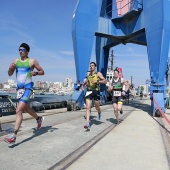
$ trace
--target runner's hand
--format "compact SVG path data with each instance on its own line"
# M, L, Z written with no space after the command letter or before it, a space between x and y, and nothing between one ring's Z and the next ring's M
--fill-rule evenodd
M91 83L94 84L98 83L98 81L96 80L91 80Z
M10 70L14 70L16 66L15 63L11 63L9 68Z
M107 90L109 94L112 90L112 88L111 89L109 86Z
M31 71L32 76L36 76L37 74L37 72L33 71Z
M122 93L123 97L125 94L124 90Z

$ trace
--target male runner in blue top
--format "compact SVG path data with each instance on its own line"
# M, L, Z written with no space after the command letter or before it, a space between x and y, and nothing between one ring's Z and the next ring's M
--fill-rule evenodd
M5 138L4 141L8 143L15 143L16 137L19 130L20 126L22 122L23 117L22 112L24 111L28 113L37 120L37 129L41 128L43 117L39 117L36 113L27 103L32 93L33 89L33 87L32 76L43 75L44 75L44 71L36 60L28 57L28 52L29 54L30 49L29 45L25 43L22 43L19 48L20 59L15 59L10 65L8 72L8 75L11 77L16 69L17 88L17 97L19 100L18 107L17 105L16 112L16 119L14 131L14 135L13 133L9 138ZM34 68L38 71L36 72L35 70L34 72Z

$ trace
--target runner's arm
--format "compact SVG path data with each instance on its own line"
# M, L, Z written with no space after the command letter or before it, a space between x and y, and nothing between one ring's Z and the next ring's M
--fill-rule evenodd
M16 60L18 59L15 59L10 65L8 71L8 75L11 76L12 76L15 70L16 66Z
M83 83L80 89L83 90L84 90L84 88L87 84L87 79L85 79L84 78Z
M112 84L112 80L109 81L109 86L107 90L109 93L113 90Z
M39 64L37 60L33 59L31 59L31 66L33 69L36 68L38 72L34 71L31 72L33 76L40 75L44 75L45 74L43 69L42 68Z
M103 84L107 84L107 82L103 75L101 74L103 73L98 72L98 74L97 74L99 78L98 82L97 83Z

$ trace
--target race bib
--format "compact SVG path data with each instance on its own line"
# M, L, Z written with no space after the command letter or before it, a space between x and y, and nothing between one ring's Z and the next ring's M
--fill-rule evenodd
M21 98L23 95L25 91L25 89L19 89L17 92L17 99Z
M113 96L121 96L121 91L113 91Z
M85 97L91 94L93 92L91 91L87 91Z

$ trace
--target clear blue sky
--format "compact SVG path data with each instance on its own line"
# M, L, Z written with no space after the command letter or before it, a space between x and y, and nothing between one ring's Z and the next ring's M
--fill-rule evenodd
M51 82L60 81L65 82L65 77L71 78L76 82L76 75L71 31L72 27L72 15L77 2L77 0L31 0L27 1L19 0L1 0L0 5L0 64L1 62L0 71L0 82L4 82L11 78L15 80L15 74L11 77L7 76L7 71L11 62L15 59L19 57L18 48L21 43L25 42L29 44L31 49L28 57L37 59L39 63L45 71L45 75L40 77L39 75L32 80L53 81ZM114 48L115 62L114 66L121 67L123 68L123 74L125 79L130 80L133 75L133 83L137 86L141 84L145 84L146 79L149 78L149 68L146 47L132 44L127 45L120 45ZM93 50L91 61L95 61L95 53Z

